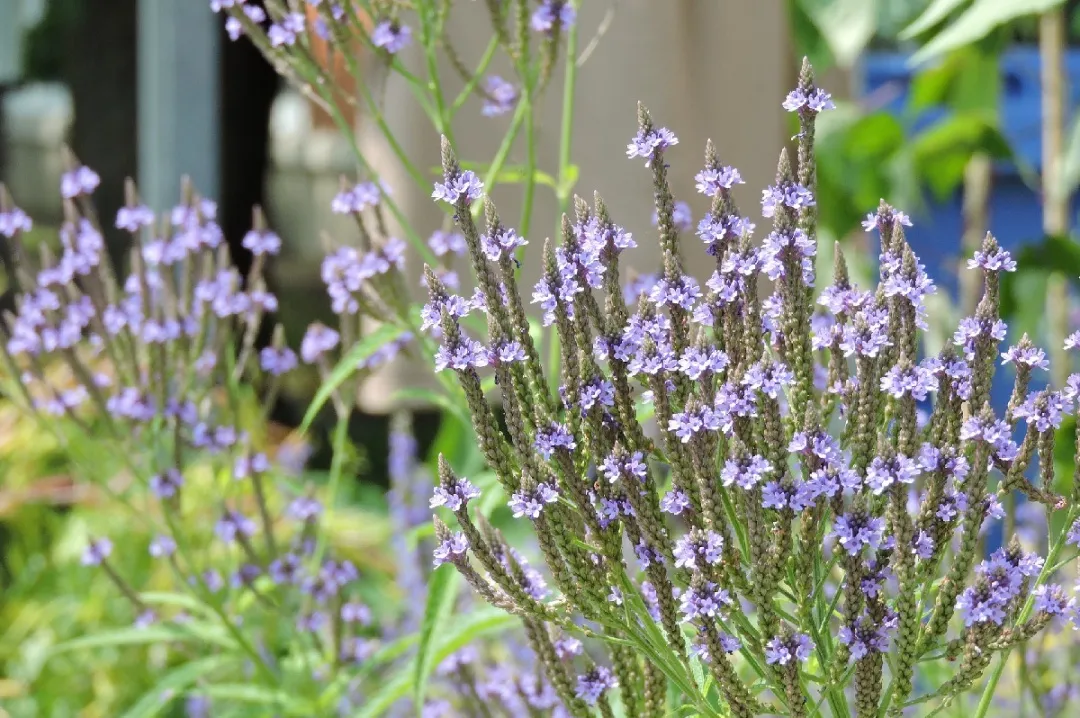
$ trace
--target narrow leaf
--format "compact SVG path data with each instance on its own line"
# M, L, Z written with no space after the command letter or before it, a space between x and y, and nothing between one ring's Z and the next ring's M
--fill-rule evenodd
M1020 17L1044 13L1063 4L1064 0L976 0L974 4L911 56L909 65L916 66L956 49L967 46L984 38L1001 25Z
M397 325L384 324L352 346L342 358L319 388L310 404L299 429L301 434L306 432L317 414L338 388L355 374L360 363L369 358L379 349L401 336L406 331Z
M945 19L955 10L970 1L968 0L934 0L919 17L914 20L910 25L902 30L898 37L906 40L910 39L930 29Z
M461 577L453 566L444 564L434 571L429 582L427 602L421 626L418 648L413 674L413 698L418 711L423 705L429 676L434 667L433 650L435 646L434 638L438 635L453 609Z
M235 656L210 656L186 663L169 672L134 704L130 709L123 714L123 718L147 718L155 715L168 706L177 694L193 684L206 674L218 672L230 662L235 662Z

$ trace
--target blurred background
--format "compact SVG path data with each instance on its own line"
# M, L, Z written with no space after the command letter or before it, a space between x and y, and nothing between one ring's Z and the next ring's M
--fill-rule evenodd
M1080 159L1080 2L1045 0L664 0L588 0L580 18L589 31L608 23L581 74L574 144L582 194L598 189L615 204L614 216L641 237L649 234L648 216L640 212L648 178L625 179L623 146L634 130L633 101L641 99L684 140L682 199L693 201L691 181L705 137L717 138L724 158L747 178L746 206L770 179L778 151L794 132L779 103L794 83L799 58L808 55L839 107L818 122L819 199L822 247L840 241L857 272L873 272L877 250L860 223L882 198L913 216L909 239L939 286L927 351L948 341L957 319L972 310L978 290L959 269L988 230L1019 259L1021 271L1008 277L1002 295L1013 342L1025 331L1054 355L1062 337L1080 325L1075 294L1080 273L1080 247L1073 236ZM271 289L282 298L280 319L295 344L308 323L330 311L319 275L323 232L341 228L329 208L342 176L356 175L348 146L329 120L283 82L246 41L232 42L204 0L0 0L0 177L20 206L35 218L36 241L49 242L62 219L58 190L66 146L103 178L95 197L105 227L123 203L123 179L135 176L146 204L158 210L176 203L183 174L219 203L219 220L242 271L251 263L238 243L251 225L252 206L262 205L286 249L271 270ZM96 500L73 486L58 448L20 429L14 416L0 411L0 716L16 704L20 715L106 715L125 690L122 676L144 670L138 657L116 650L94 666L45 664L48 647L80 622L104 619L105 603L60 603L59 595L78 595L78 577L49 571L53 561L72 560L86 527L69 519ZM375 486L387 482L388 392L381 389L362 399L354 433L362 454L361 480ZM431 128L409 121L410 109L390 92L386 114L403 130L405 147L434 160L438 141ZM312 385L299 385L280 400L273 419L286 427L298 424ZM425 232L437 230L442 217L419 196L393 186ZM46 681L83 670L65 699L38 705L33 695ZM1073 688L1063 677L1048 695L1043 715L1054 715ZM422 446L435 435L438 415L420 409L415 420ZM467 154L479 160L489 155L478 123ZM26 628L40 625L41 611L60 618L49 636ZM997 399L1006 400L1010 381L1002 374ZM1062 456L1062 476L1072 476L1072 456ZM118 257L122 238L107 235ZM414 381L399 372L389 382Z

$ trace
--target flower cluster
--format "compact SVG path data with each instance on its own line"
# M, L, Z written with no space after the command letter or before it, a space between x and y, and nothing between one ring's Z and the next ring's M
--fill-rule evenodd
M679 139L643 111L626 156L644 159L652 175L662 265L657 274L622 283L617 229L600 198L591 206L579 198L563 224L562 243L545 245L543 273L531 296L557 337L558 367L546 366L528 324L504 237L520 241L484 199L489 226L482 232L467 209L484 195L443 144L444 179L434 196L455 205L458 230L476 271L480 298L456 298L429 272L426 324L443 338L439 367L453 370L467 398L480 449L507 496L514 516L530 518L551 578L552 594L543 600L524 589L523 575L500 562L502 538L478 529L455 477L446 476L433 504L452 509L461 534L436 519L437 560L451 561L481 597L543 634L557 626L608 641L610 668L598 667L572 684L542 634L534 647L553 685L572 713L577 699L610 715L609 691L646 716L663 714L653 697L670 678L690 708L711 715L707 697L690 690L699 659L732 715L811 715L811 706L827 706L833 716L899 714L908 701L949 700L977 684L995 653L1006 652L1057 619L1075 620L1075 601L1050 579L1045 562L1012 542L979 564L985 530L1004 515L1002 499L1017 492L1055 512L1073 504L1054 493L1053 432L1076 407L1080 375L1063 391L1028 391L1031 372L1047 368L1045 354L1026 339L1003 353L1007 327L998 317L1000 276L1017 265L989 235L969 266L983 275L984 293L973 316L961 320L952 344L934 357L919 353L932 283L904 236L909 217L884 203L863 224L881 239L878 287L857 287L837 246L831 287L818 288L814 151L815 117L835 105L804 64L798 87L782 104L799 119L798 164L782 153L774 183L762 193L761 214L773 226L760 245L751 240L754 226L735 206L739 172L721 163L711 142L696 185L713 203L697 229L716 265L704 286L685 272L677 236L687 222L668 185L669 156ZM939 654L959 658L948 679L915 697L917 666ZM1017 373L1013 398L1004 414L990 403L991 379L1002 364ZM501 391L506 429L499 428L481 387L481 372L491 370ZM487 313L488 340L465 338L463 320L474 307ZM517 361L496 365L483 358L510 341ZM1050 553L1064 550L1064 533Z

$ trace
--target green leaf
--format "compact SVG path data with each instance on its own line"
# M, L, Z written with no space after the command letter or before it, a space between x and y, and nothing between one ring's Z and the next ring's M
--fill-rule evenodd
M517 618L496 609L488 609L469 614L461 618L446 629L447 635L432 654L432 664L436 665L450 655L484 635L503 630L517 624ZM409 667L404 667L394 677L379 690L368 696L361 710L353 718L373 718L384 715L387 708L408 694L411 684Z
M351 347L347 353L343 356L317 391L300 425L299 432L304 433L310 428L311 422L337 389L355 374L358 364L372 356L377 350L398 338L405 330L401 327L390 324L383 324L370 334L363 338Z
M922 33L932 28L947 18L953 11L970 2L970 0L934 0L923 13L899 34L900 39L909 40Z
M132 645L138 645L199 640L208 641L228 649L237 649L236 643L225 633L218 634L210 631L198 632L186 630L190 625L186 627L149 626L143 628L133 627L101 632L69 640L52 647L50 655L80 650Z
M580 173L579 165L571 164L565 168L566 174L559 186L555 187L558 197L568 197L571 193L578 180Z
M850 68L873 36L877 27L877 10L878 0L798 0L801 8L821 33L837 62L842 68Z
M259 685L236 683L212 684L200 689L200 693L212 699L240 703L279 707L294 715L313 715L312 706L297 700L285 690L271 688Z
M445 393L429 389L417 387L405 387L394 393L395 401L415 401L426 404L433 404L445 410L467 426L471 426L471 420L466 410L447 397Z
M170 671L134 705L123 714L123 718L146 718L157 714L171 703L175 696L207 674L218 671L231 662L236 662L235 656L211 656L186 663Z
M913 54L909 61L910 65L917 66L951 51L964 47L983 39L1000 26L1018 18L1028 15L1042 14L1063 4L1064 0L976 0L973 4L958 17Z
M432 573L428 585L428 596L420 631L418 650L413 672L413 698L418 709L423 705L429 676L435 665L433 657L434 637L438 635L452 612L458 593L461 576L453 565L443 564Z
M919 175L925 179L931 191L940 199L948 198L962 182L964 170L974 152L983 152L995 159L1012 159L1012 152L1008 142L996 127L996 116L992 113L980 111L955 112L929 127L911 139L908 147L913 154L915 166Z

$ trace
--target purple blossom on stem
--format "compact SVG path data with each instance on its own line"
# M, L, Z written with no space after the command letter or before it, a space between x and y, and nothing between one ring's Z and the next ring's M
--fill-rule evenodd
M683 615L683 621L691 621L698 618L715 618L721 615L727 606L733 605L734 601L727 590L722 588L714 582L707 582L697 587L690 587L680 594L680 611Z
M826 110L836 109L830 93L820 88L815 88L809 92L798 89L790 91L781 106L790 112L804 111L816 114Z
M714 531L698 531L694 530L677 540L674 549L675 564L676 568L683 567L690 569L699 569L703 567L698 561L708 565L717 565L722 559L723 538Z
M496 75L487 77L485 84L486 98L482 110L482 115L489 117L504 114L514 109L519 97L519 93L515 85Z
M772 468L770 462L760 455L754 455L746 458L731 458L726 461L721 473L721 481L725 487L729 487L733 484L737 484L742 489L749 490L762 481L767 473L771 472Z
M1006 352L1001 353L1002 363L1005 364L1012 362L1018 365L1022 365L1029 368L1046 370L1050 367L1045 352L1040 348L1032 346L1025 346L1015 345L1010 347Z
M877 228L880 232L884 228L890 228L897 224L907 226L913 226L909 216L903 212L885 204L882 208L875 212L868 213L862 224L865 231L869 232Z
M844 514L835 519L832 533L849 555L855 556L865 547L876 549L882 545L885 526L885 519L878 517L871 517L855 514Z
M678 139L668 128L659 128L648 131L640 130L627 147L627 157L632 159L638 157L644 158L646 162L645 166L650 167L653 160L657 154L678 143Z
M1016 262L1008 251L1004 249L998 248L996 250L984 253L980 250L975 251L972 259L968 260L967 265L969 269L975 269L980 268L988 272L1012 272L1016 271L1017 266Z
M866 478L866 486L872 490L875 495L880 495L887 489L896 483L908 485L912 484L921 472L919 465L912 459L903 455L899 455L889 458L875 457L867 469Z
M152 492L160 499L166 499L175 497L184 483L182 475L175 469L170 469L161 474L152 476L149 480L149 486Z
M434 559L433 564L436 568L444 563L462 560L470 546L468 539L463 534L459 532L444 540L435 548L433 553Z
M513 229L505 228L493 236L488 234L482 235L480 239L482 251L491 261L498 262L505 252L511 259L517 249L528 244L526 240L518 235Z
M530 27L536 32L551 33L557 28L563 31L568 30L574 23L576 19L576 12L569 0L542 0L541 4L533 14L530 21Z
M82 556L81 563L86 566L96 566L101 564L112 552L113 545L110 539L103 537L89 543Z
M301 13L288 13L277 23L273 23L267 31L267 37L272 47L290 46L295 44L298 36L305 32L305 16Z
M544 506L558 501L559 494L557 488L553 485L545 482L540 484L534 490L528 491L523 490L514 493L508 503L516 519L525 516L531 519L538 519Z
M786 207L795 211L807 207L814 206L816 202L811 191L807 188L795 182L788 182L783 184L770 186L762 192L762 215L767 218L773 217L778 207Z
M464 236L459 233L436 230L426 242L435 255L441 257L449 253L460 256L467 252L467 245Z
M618 682L615 676L607 667L597 666L586 673L578 676L574 695L590 706L595 705L603 693L617 686Z
M314 363L325 353L335 348L341 339L337 331L318 323L309 326L301 343L300 355L303 361L308 364Z
M813 643L808 635L802 633L787 637L776 636L769 640L765 646L766 663L770 665L779 665L784 666L793 661L806 662L809 658L813 649Z
M546 460L550 459L556 448L561 448L567 451L573 451L577 446L574 438L567 427L553 421L547 428L537 430L534 442L534 446L539 454Z
M396 54L410 44L412 36L411 28L392 20L383 20L376 25L371 34L371 41L374 46L382 49L391 54Z
M484 189L483 184L472 170L459 171L455 176L446 177L444 183L435 183L434 190L432 194L433 199L446 202L452 205L456 205L464 198L465 204L469 204L482 196Z
M481 491L466 478L455 478L449 486L436 486L429 505L432 509L443 506L455 512L461 509L471 500L480 496Z
M73 199L79 196L92 194L100 183L100 176L90 168L83 166L79 166L74 169L64 173L61 178L61 194L64 199Z
M745 183L737 169L729 166L721 167L707 167L695 175L696 187L697 191L710 197L714 197L724 190L731 190L734 185Z

